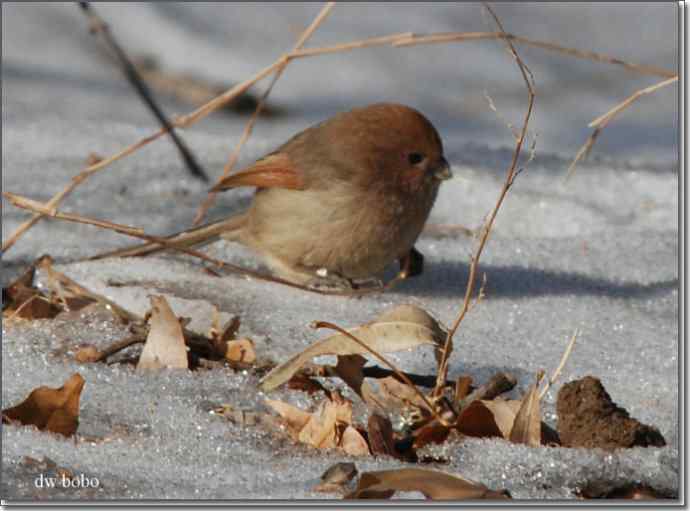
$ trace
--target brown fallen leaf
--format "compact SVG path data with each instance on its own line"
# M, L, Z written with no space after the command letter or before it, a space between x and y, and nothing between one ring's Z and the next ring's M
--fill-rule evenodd
M311 394L322 391L327 393L327 390L321 383L314 379L303 374L297 373L287 382L287 388L294 390L299 390Z
M256 353L253 340L246 338L244 339L226 341L226 346L225 359L226 359L232 362L240 362L250 364L256 362Z
M351 334L379 353L402 351L428 344L437 347L443 346L446 338L446 332L439 322L422 309L413 305L401 305L382 314L374 321L349 330ZM340 332L313 344L305 350L275 368L261 380L260 387L264 392L269 391L285 383L303 366L313 358L323 355L362 355L370 352L362 346Z
M427 405L421 397L416 393L412 387L392 376L389 376L378 381L383 399L387 408L396 410L397 411L411 408L417 410L424 416L432 414Z
M471 390L472 378L469 376L460 376L456 383L453 401L456 408L457 408L462 400L468 396Z
M365 379L363 371L363 367L367 363L367 359L357 354L352 355L341 355L337 357L337 364L334 369L335 373L352 389L353 389L362 400L370 406L376 408L381 408L382 404L381 400L374 390Z
M403 468L403 469L380 471L363 473L354 492L345 496L346 499L354 499L389 498L397 491L418 491L424 494L427 498L435 500L506 499L511 498L507 492L494 491L479 483L446 473L414 468Z
M88 344L80 347L76 352L74 357L77 362L82 363L87 363L94 362L100 358L101 353L94 345Z
M397 457L397 452L395 448L395 443L391 421L386 417L373 413L368 420L368 436L371 452L376 455L387 455Z
M46 430L66 436L71 436L76 432L78 427L79 406L80 394L86 381L76 372L59 388L39 387L32 391L28 397L20 404L2 411L3 423L19 422L24 425L34 425L40 430Z
M357 474L357 470L355 464L350 462L340 462L329 467L321 476L321 482L314 487L312 491L331 493L344 491L346 486Z
M314 413L310 413L283 402L275 400L266 400L265 403L282 417L287 426L288 432L294 440L319 448L340 448L353 455L364 455L369 454L369 448L363 437L352 424L352 404L334 392L329 399L323 401Z
M514 443L519 443L526 444L532 447L538 447L541 443L541 421L539 387L543 372L537 377L537 382L531 385L523 398L510 433L509 440Z
M277 400L266 399L264 403L275 411L286 421L289 433L296 439L296 435L304 428L311 418L311 414L299 408Z
M137 366L137 370L168 368L180 368L189 369L186 344L180 322L163 296L150 296L151 306L150 329Z
M304 426L297 434L297 440L303 443L319 448L335 448L337 445L337 432L336 428L337 414L337 406L331 401L327 400L322 403L315 413L311 414L309 421Z
M8 319L19 318L31 320L36 319L47 319L55 317L62 309L52 302L50 298L33 285L35 275L36 263L34 263L17 278L6 287L2 289L3 303L3 319L8 320Z
M367 442L358 430L349 424L343 432L340 441L339 446L348 454L355 456L367 456L371 454Z
M468 436L479 437L500 437L507 440L510 436L519 409L521 405L521 401L515 400L475 400L461 412L458 421L457 429L461 433Z

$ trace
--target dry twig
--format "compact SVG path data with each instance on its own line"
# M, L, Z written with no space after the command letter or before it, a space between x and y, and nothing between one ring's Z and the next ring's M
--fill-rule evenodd
M180 153L190 173L207 183L209 178L198 163L191 152L183 141L177 134L167 118L154 99L150 90L125 52L114 37L106 23L98 13L91 7L90 2L82 1L77 3L89 20L93 33L100 33L117 58L121 65L125 76L135 89L157 119L162 127L167 131Z
M514 42L555 52L577 58L620 66L627 70L641 74L670 78L677 74L672 71L652 66L630 63L614 57L594 52L575 49L562 46L554 43L535 40L503 32L453 32L422 35L414 35L394 42L393 46L407 46L478 40L502 39L509 43Z
M503 32L469 32L467 33L448 33L420 36L410 33L394 34L349 42L328 47L304 49L281 55L277 60L257 73L251 78L234 86L186 115L177 117L172 124L175 127L189 127L235 99L261 80L283 68L292 59L342 52L371 47L390 45L394 47L403 47L416 45L486 39L503 39L509 44L513 40L522 44L530 45L580 58L621 66L627 70L669 78L677 77L676 73L663 69L626 62L620 59L592 52L587 52L564 47L551 43L532 40ZM126 147L119 152L94 164L90 165L75 176L65 188L53 196L45 207L55 208L82 183L99 171L113 163L133 153L166 134L168 130L164 128ZM38 222L45 215L37 213L20 225L2 244L3 253L12 247L20 237Z
M482 229L478 246L471 260L469 274L462 308L447 335L446 341L438 367L437 382L433 395L438 396L442 395L445 382L447 378L449 356L452 339L471 306L471 300L474 289L479 260L482 252L492 228L496 216L503 202L508 191L512 185L517 171L517 164L527 132L527 130L533 107L535 94L533 87L533 76L518 54L510 39L503 37L516 62L525 83L528 94L528 104L519 137L516 144L511 163L506 174L506 178L496 203ZM492 9L488 4L484 4L502 33L506 34L499 19Z
M558 366L554 371L550 379L548 379L545 386L542 390L539 395L539 399L542 399L549 389L554 383L556 381L569 357L575 342L580 332L577 330L575 330L562 356Z
M639 90L635 92L623 101L598 118L589 123L588 127L595 128L585 143L578 151L573 161L570 165L566 173L566 180L572 176L577 164L581 159L589 154L595 142L603 129L608 125L610 121L636 101L642 97L678 81L678 74L673 77L651 86Z

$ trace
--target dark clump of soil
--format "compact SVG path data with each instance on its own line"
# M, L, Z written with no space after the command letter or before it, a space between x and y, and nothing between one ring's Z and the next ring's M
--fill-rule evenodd
M558 431L562 446L612 449L621 447L648 446L662 447L667 443L657 428L643 424L629 416L628 412L614 403L599 379L591 376L564 384L559 392L557 404L558 422Z

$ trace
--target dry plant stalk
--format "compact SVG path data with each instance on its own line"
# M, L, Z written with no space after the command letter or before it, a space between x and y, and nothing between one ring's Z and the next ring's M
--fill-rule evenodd
M531 73L518 54L510 38L503 37L519 69L525 83L528 94L528 104L519 137L517 140L511 163L506 174L506 178L496 203L484 224L482 228L478 246L472 257L463 304L459 313L448 333L438 368L437 383L432 395L439 397L443 394L444 385L447 378L450 349L452 339L472 304L472 294L474 290L479 260L494 223L495 218L517 174L517 164L527 132L527 129L533 108L535 95L532 82L533 78ZM488 4L483 4L493 18L501 33L505 34L502 24L493 10Z
M402 33L370 38L332 46L295 51L280 56L275 62L261 70L251 78L234 86L186 115L177 117L172 125L179 128L189 127L241 95L259 81L285 67L288 62L294 59L348 51L377 46L391 45L393 47L402 47L418 45L484 39L503 39L509 43L513 40L526 44L584 59L618 65L628 70L640 73L666 77L677 77L675 73L663 69L630 63L619 59L596 53L577 50L560 46L552 43L532 40L503 32L472 32L468 33L447 33L418 36L411 33ZM51 198L46 207L50 209L56 207L80 185L94 174L115 162L129 155L166 134L168 130L164 128L126 147L119 152L87 167L74 177L66 187ZM13 246L23 234L31 228L45 215L37 211L31 218L20 225L2 244L3 253ZM322 10L311 25L315 27Z
M569 357L576 340L580 333L576 328L564 352L558 365L554 371L552 375L547 381L544 388L542 390L539 395L539 399L542 399L549 389L556 381L565 365L565 364Z
M589 123L588 127L595 128L585 143L578 151L573 161L570 165L566 173L566 180L570 178L574 171L578 162L584 157L588 155L601 132L609 123L610 121L636 101L642 97L678 81L678 74L670 78L656 84L636 91L633 94L601 116Z
M121 65L126 78L133 86L143 101L149 108L164 129L166 129L191 174L207 183L209 178L200 166L191 152L183 141L177 134L160 107L155 100L151 92L130 59L112 34L107 23L103 19L91 6L89 2L83 1L77 3L89 20L91 27L91 31L95 34L100 34Z
M422 35L412 35L407 38L394 42L393 46L408 46L424 44L432 44L478 40L502 39L508 42L514 42L547 50L577 58L614 65L619 65L627 70L641 74L670 78L676 76L675 72L653 66L641 65L627 62L617 58L594 52L574 49L548 42L535 40L503 32L452 32Z

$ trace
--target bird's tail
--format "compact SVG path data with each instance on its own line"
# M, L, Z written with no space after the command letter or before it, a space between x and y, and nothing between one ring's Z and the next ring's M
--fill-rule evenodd
M129 257L149 255L161 251L167 250L173 247L186 248L202 245L212 242L218 239L222 234L229 239L233 239L232 232L240 230L244 223L245 217L244 213L220 221L214 222L180 232L164 238L168 243L165 245L155 242L149 242L105 253L99 254L90 258L92 260L115 257Z

